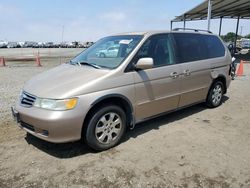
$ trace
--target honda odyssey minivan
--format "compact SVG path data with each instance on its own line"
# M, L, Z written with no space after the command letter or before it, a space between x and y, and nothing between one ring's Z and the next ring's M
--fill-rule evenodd
M16 105L12 108L12 112L20 127L29 133L39 138L50 142L59 143L69 142L83 139L87 145L96 150L103 150L111 148L119 143L127 128L133 128L136 123L195 104L204 102L211 108L219 106L222 102L222 98L230 84L230 71L231 55L219 37L213 34L199 31L181 31L169 31L139 32L120 34L103 38L68 62L35 76L25 84ZM118 51L115 56L99 56L100 52L113 46L118 46Z

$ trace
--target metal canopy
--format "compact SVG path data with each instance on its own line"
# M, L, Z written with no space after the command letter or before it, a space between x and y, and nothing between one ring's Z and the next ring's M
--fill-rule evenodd
M250 0L212 0L212 10L211 17L212 19L223 18L233 18L250 19ZM198 20L203 20L207 19L208 9L208 1L206 0L199 5L187 12L177 17L170 22L174 22L187 21Z

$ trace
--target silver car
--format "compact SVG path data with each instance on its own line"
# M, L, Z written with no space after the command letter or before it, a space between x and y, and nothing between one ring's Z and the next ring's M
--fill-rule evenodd
M96 53L98 57L104 57L102 58L107 57L117 57L119 49L119 46L113 46L109 47L107 49L101 50Z
M230 84L230 71L231 55L219 37L210 33L196 31L190 32L166 31L127 33L103 38L74 58L69 62L42 73L34 77L25 84L18 100L12 111L21 128L33 135L47 141L57 143L69 142L83 139L87 145L96 150L105 150L117 145L121 140L127 128L132 129L136 123L195 104L205 102L208 106L213 108L219 106L222 102L222 98ZM115 43L119 48L116 56L111 58L96 56L102 46L112 47Z

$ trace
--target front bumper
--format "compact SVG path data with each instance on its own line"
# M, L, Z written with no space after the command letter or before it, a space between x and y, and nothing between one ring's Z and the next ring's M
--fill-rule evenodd
M15 109L14 107L11 107L11 110L13 118L17 123L20 123L20 118L19 114Z
M11 108L13 116L15 120L22 129L31 134L41 139L54 143L62 143L74 141L81 139L81 135L83 122L84 118L84 114L76 108L71 110L63 111L54 111L33 107L29 108L18 105Z

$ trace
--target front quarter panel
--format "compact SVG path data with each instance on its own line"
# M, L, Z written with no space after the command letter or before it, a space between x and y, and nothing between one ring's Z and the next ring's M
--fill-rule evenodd
M96 89L96 91L90 92L85 94L74 96L78 98L78 102L75 108L71 110L63 111L58 111L48 110L40 108L34 107L29 108L21 106L18 101L15 108L19 112L21 121L34 127L35 131L31 131L28 129L24 129L35 136L47 141L56 143L60 143L73 141L78 140L81 138L83 124L87 114L91 108L92 108L96 101L106 96L110 96L114 95L119 96L123 96L129 100L131 104L134 104L135 95L133 78L130 73L123 74L112 77L107 80L104 79L94 86L93 90ZM40 130L45 130L49 132L49 136L44 136L39 133Z

